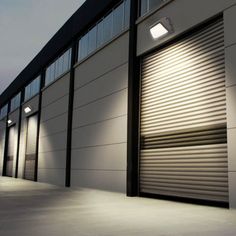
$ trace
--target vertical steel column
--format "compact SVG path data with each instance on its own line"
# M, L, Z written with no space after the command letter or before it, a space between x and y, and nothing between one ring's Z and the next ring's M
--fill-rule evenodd
M18 178L18 174L19 158L20 142L21 131L21 127L22 113L22 104L24 101L24 90L25 92L24 88L21 92L21 96L19 110L19 114L18 127L17 142L16 160L15 178Z
M4 152L3 168L3 170L2 175L5 176L6 176L7 161L8 147L9 131L8 124L8 120L9 116L8 115L10 111L10 105L8 102L8 108L7 115L5 119L6 119L6 124L5 137Z
M35 166L34 181L37 182L38 178L38 165L39 149L39 142L40 126L41 117L42 101L42 90L44 85L45 77L45 73L46 73L44 69L41 73L40 83L39 100L38 109L38 113L37 130L36 153L35 162Z
M135 0L131 0L130 13L130 22L129 45L129 59L128 82L128 133L127 156L127 196L138 196L138 166L139 144L139 81L139 60L136 55L137 39L137 31L136 22L138 15L138 2L140 1Z
M75 80L74 71L74 66L76 62L76 54L77 56L76 49L77 49L76 45L77 45L76 41L74 41L72 47L71 65L70 76L69 95L68 111L67 138L66 160L66 168L65 185L66 187L70 187L71 183L71 158L72 138L72 131L73 115L73 111L74 91L74 78Z

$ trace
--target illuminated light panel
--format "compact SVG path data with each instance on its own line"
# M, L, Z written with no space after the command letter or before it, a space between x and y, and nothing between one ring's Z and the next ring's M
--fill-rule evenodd
M24 110L24 111L26 114L32 111L31 107L27 106Z
M160 38L166 35L169 31L164 27L162 23L159 23L155 25L150 29L150 32L153 38L156 39Z
M10 124L12 123L12 120L8 120L7 123Z

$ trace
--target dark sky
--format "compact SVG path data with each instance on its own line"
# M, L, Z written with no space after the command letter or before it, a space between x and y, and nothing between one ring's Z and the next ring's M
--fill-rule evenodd
M65 22L80 6L85 0L0 0L0 95L4 90L16 77L35 56Z

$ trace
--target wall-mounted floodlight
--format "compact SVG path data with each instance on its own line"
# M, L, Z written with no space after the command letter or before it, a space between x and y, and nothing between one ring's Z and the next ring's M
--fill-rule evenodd
M13 121L9 119L7 122L9 124L13 123L11 122Z
M164 36L168 33L168 30L161 24L163 23L159 23L157 24L150 29L151 34L154 39L156 39L160 38Z
M28 106L24 108L24 112L27 114L31 112L32 110L33 109L29 106Z
M169 19L167 18L163 18L156 23L150 27L150 32L154 40L155 39L159 39L163 37L172 32L173 32L173 29Z

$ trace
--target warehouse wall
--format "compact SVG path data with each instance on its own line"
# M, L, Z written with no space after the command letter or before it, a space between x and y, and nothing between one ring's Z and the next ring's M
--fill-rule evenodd
M68 104L69 85L70 73L67 73L52 84L47 87L43 90L42 97L42 103L41 118L40 127L39 142L38 177L38 182L45 182L64 186L65 182L66 155L67 133Z
M4 120L3 118L0 122L0 175L2 175L3 165L4 154L5 140L6 123L6 122L5 118Z
M127 135L127 97L128 75L128 47L129 33L127 32L114 41L77 66L75 70L75 87L72 142L72 163L71 178L72 186L77 186L125 192L126 188L126 165Z
M14 126L14 144L11 145L14 145L14 151L13 168L13 177L15 176L16 166L16 161L17 155L16 157L17 151L17 147L18 133L19 115L19 109L18 109L14 111L8 115L9 118L12 122L8 127Z
M229 185L230 203L231 207L236 208L236 190L235 186L236 182L236 147L235 143L236 139L236 34L231 30L234 29L234 23L236 19L236 5L224 11L225 31L225 45L226 67L226 86L227 108L227 117L228 139L228 145L229 177Z
M38 111L39 99L39 95L35 96L23 104L22 109L21 127L20 142L19 156L18 173L18 178L23 178L24 176L25 159L26 145L27 126L27 117L37 112ZM25 115L24 108L28 106L30 106L32 110L30 113L26 114Z
M236 110L235 106L236 102L236 45L236 35L234 31L234 23L236 19L236 0L217 0L217 5L215 0L202 0L198 1L192 0L176 0L171 2L167 5L149 16L139 20L138 29L138 41L137 54L141 55L150 51L167 41L201 23L220 13L224 13L225 35L225 52L226 74L226 85L227 107L228 146L228 157L229 165L228 163L229 179L229 198L230 206L236 208L236 191L235 187L236 179L236 150L235 146L236 134ZM150 27L163 17L170 17L175 32L160 40L153 40L149 31Z
M191 0L172 0L169 4L152 14L148 17L144 17L139 20L138 29L138 39L137 54L140 55L149 51L163 43L188 30L191 28L216 15L223 12L226 9L234 4L236 4L236 0L217 0L217 4L215 0L197 0L199 1ZM169 17L174 28L174 32L168 36L162 39L154 41L150 33L150 27L163 17ZM175 10L178 9L178 11Z

